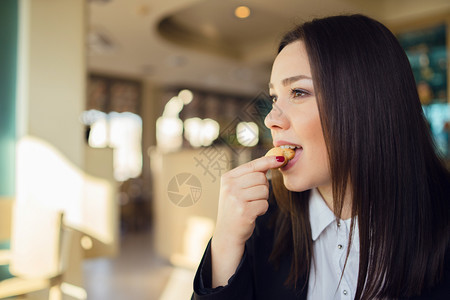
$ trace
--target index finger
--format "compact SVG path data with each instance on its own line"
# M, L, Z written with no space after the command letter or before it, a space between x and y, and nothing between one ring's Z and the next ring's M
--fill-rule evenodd
M254 172L266 172L270 169L277 168L284 164L284 161L279 158L287 159L283 156L279 157L280 156L264 156L251 161L244 164L230 171L229 175L233 177L239 177L246 174Z

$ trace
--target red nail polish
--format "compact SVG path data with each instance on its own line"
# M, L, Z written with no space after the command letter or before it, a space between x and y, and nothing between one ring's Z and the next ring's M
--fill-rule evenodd
M276 156L276 160L279 162L284 162L285 161L285 157L283 156Z

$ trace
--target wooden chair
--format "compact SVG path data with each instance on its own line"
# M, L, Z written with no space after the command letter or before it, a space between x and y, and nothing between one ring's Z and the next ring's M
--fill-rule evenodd
M83 288L74 286L64 282L64 273L68 264L71 236L72 230L64 225L63 216L61 212L52 211L43 207L31 207L23 205L20 207L15 207L13 221L11 239L11 249L9 255L9 269L11 274L15 277L0 281L0 299L10 297L24 295L41 290L49 289L49 300L62 300L63 294L67 294L78 299L86 299L86 293Z

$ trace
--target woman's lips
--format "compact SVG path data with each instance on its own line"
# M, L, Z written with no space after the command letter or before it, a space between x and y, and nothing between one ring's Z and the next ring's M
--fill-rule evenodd
M302 152L303 152L303 148L298 148L296 149L295 150L295 154L294 158L289 161L284 167L280 168L281 171L286 171L290 169L296 162L299 158Z

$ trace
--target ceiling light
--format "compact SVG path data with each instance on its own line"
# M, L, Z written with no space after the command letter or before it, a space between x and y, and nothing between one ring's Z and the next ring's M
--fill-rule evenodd
M244 19L250 16L250 9L246 6L240 6L235 9L235 15L237 18Z

